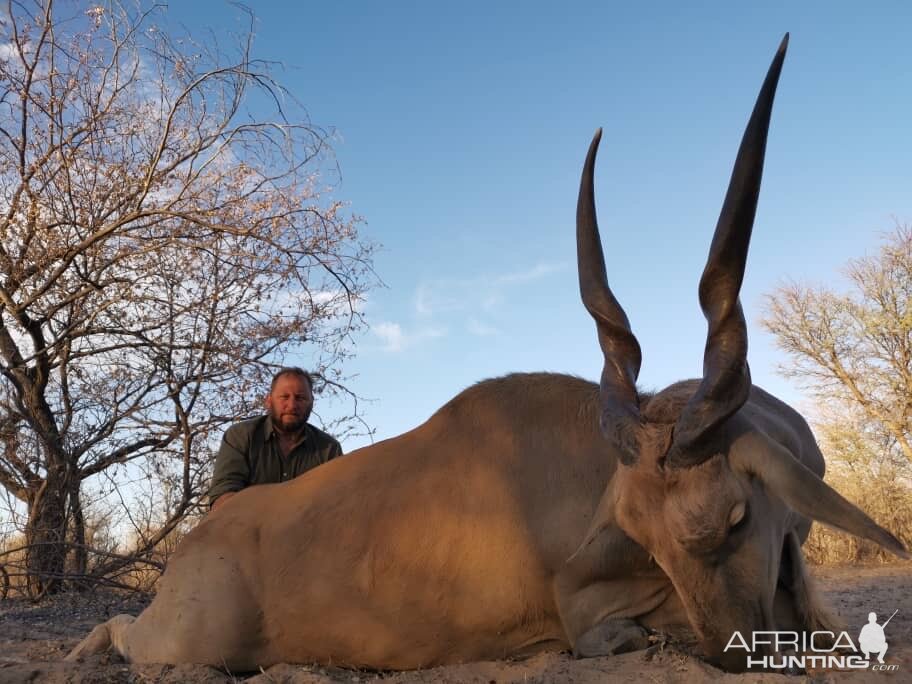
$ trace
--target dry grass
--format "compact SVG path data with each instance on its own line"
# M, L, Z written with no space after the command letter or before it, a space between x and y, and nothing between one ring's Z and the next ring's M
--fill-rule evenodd
M180 531L176 531L167 537L147 561L124 552L123 558L136 558L117 571L100 576L93 572L94 564L109 560L117 549L110 551L89 550L90 562L88 574L80 574L71 567L67 569L65 589L79 589L92 588L100 586L133 592L152 593L161 574L159 567L163 567L182 535ZM23 534L15 534L0 540L0 599L7 598L28 597L25 539Z
M24 569L25 563L24 536L15 534L4 537L0 542L0 582L0 598L3 598L26 594Z
M892 470L876 472L869 470L851 470L836 463L827 474L826 481L841 494L860 508L877 523L891 532L905 544L907 548L912 547L912 483L906 478ZM818 565L863 562L885 562L895 560L895 556L873 543L815 523L804 548L808 562Z

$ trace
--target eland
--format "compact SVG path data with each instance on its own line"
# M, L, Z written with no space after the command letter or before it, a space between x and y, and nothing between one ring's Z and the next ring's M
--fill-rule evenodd
M744 134L699 287L699 299L708 324L702 379L679 382L653 394L636 389L642 354L624 311L609 288L595 213L593 179L600 130L592 141L583 170L577 214L578 269L582 301L594 319L605 362L600 385L560 374L516 374L475 384L454 398L416 429L330 462L290 482L245 489L189 533L171 559L152 604L137 618L120 615L97 627L67 657L74 660L112 647L133 663L201 663L245 672L283 662L322 663L384 669L407 669L528 654L547 649L571 649L578 657L608 655L645 647L649 631L688 630L709 660L730 670L744 669L744 655L724 651L734 631L829 629L830 619L815 597L800 549L813 520L873 541L901 557L909 557L901 542L823 482L824 460L806 421L789 406L752 384L747 361L747 329L739 298L760 186L770 114L787 44L786 35L771 65Z

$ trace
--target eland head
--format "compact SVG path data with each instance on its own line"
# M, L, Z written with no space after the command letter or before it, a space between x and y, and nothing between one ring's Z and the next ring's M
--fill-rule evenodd
M582 302L595 320L604 363L600 384L601 431L621 461L582 546L614 524L649 552L670 578L707 655L735 670L740 664L722 652L733 631L777 630L774 602L776 591L800 561L798 547L806 535L812 519L875 542L903 557L908 557L902 544L821 480L823 464L803 446L813 445L813 436L798 434L789 409L752 384L747 358L748 340L746 322L739 299L760 187L768 129L774 98L789 39L786 34L770 66L742 140L699 287L699 300L708 324L702 380L676 383L653 395L640 395L636 386L642 354L625 313L608 284L595 211L593 182L595 158L602 131L596 132L584 164L577 213L578 266ZM799 530L799 540L789 540L789 530Z

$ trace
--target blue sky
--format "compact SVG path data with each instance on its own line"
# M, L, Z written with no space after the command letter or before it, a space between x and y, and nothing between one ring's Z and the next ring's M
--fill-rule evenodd
M901 1L870 3L598 2L340 2L252 2L257 18L254 56L281 61L280 79L308 109L314 123L337 130L335 149L343 177L333 192L366 220L365 236L381 244L374 266L387 287L372 292L364 308L371 329L357 339L357 356L348 367L353 391L372 401L361 407L380 440L417 426L453 395L478 380L515 371L549 370L597 378L603 365L592 322L579 302L575 269L574 214L581 164L595 128L605 129L596 174L597 201L610 281L644 350L640 384L652 389L701 372L705 325L697 300L697 285L743 127L773 53L786 30L792 37L773 113L764 180L742 298L750 329L749 358L755 382L800 406L807 406L800 390L776 374L776 364L789 363L759 325L764 295L785 279L841 286L840 268L848 259L873 252L895 221L912 222L912 52L908 44L912 4ZM200 1L172 5L169 15L192 31L210 27L221 33L243 25L238 11L226 2ZM317 408L326 419L348 407L323 402ZM343 444L347 452L366 442L352 437Z

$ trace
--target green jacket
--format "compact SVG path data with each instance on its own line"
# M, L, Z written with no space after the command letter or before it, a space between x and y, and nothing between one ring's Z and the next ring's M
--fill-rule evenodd
M216 459L211 485L208 494L210 506L221 494L238 491L251 485L282 482L292 479L305 472L343 454L339 441L308 423L305 428L305 439L283 459L281 455L278 436L274 431L270 417L266 415L234 424L226 431Z

